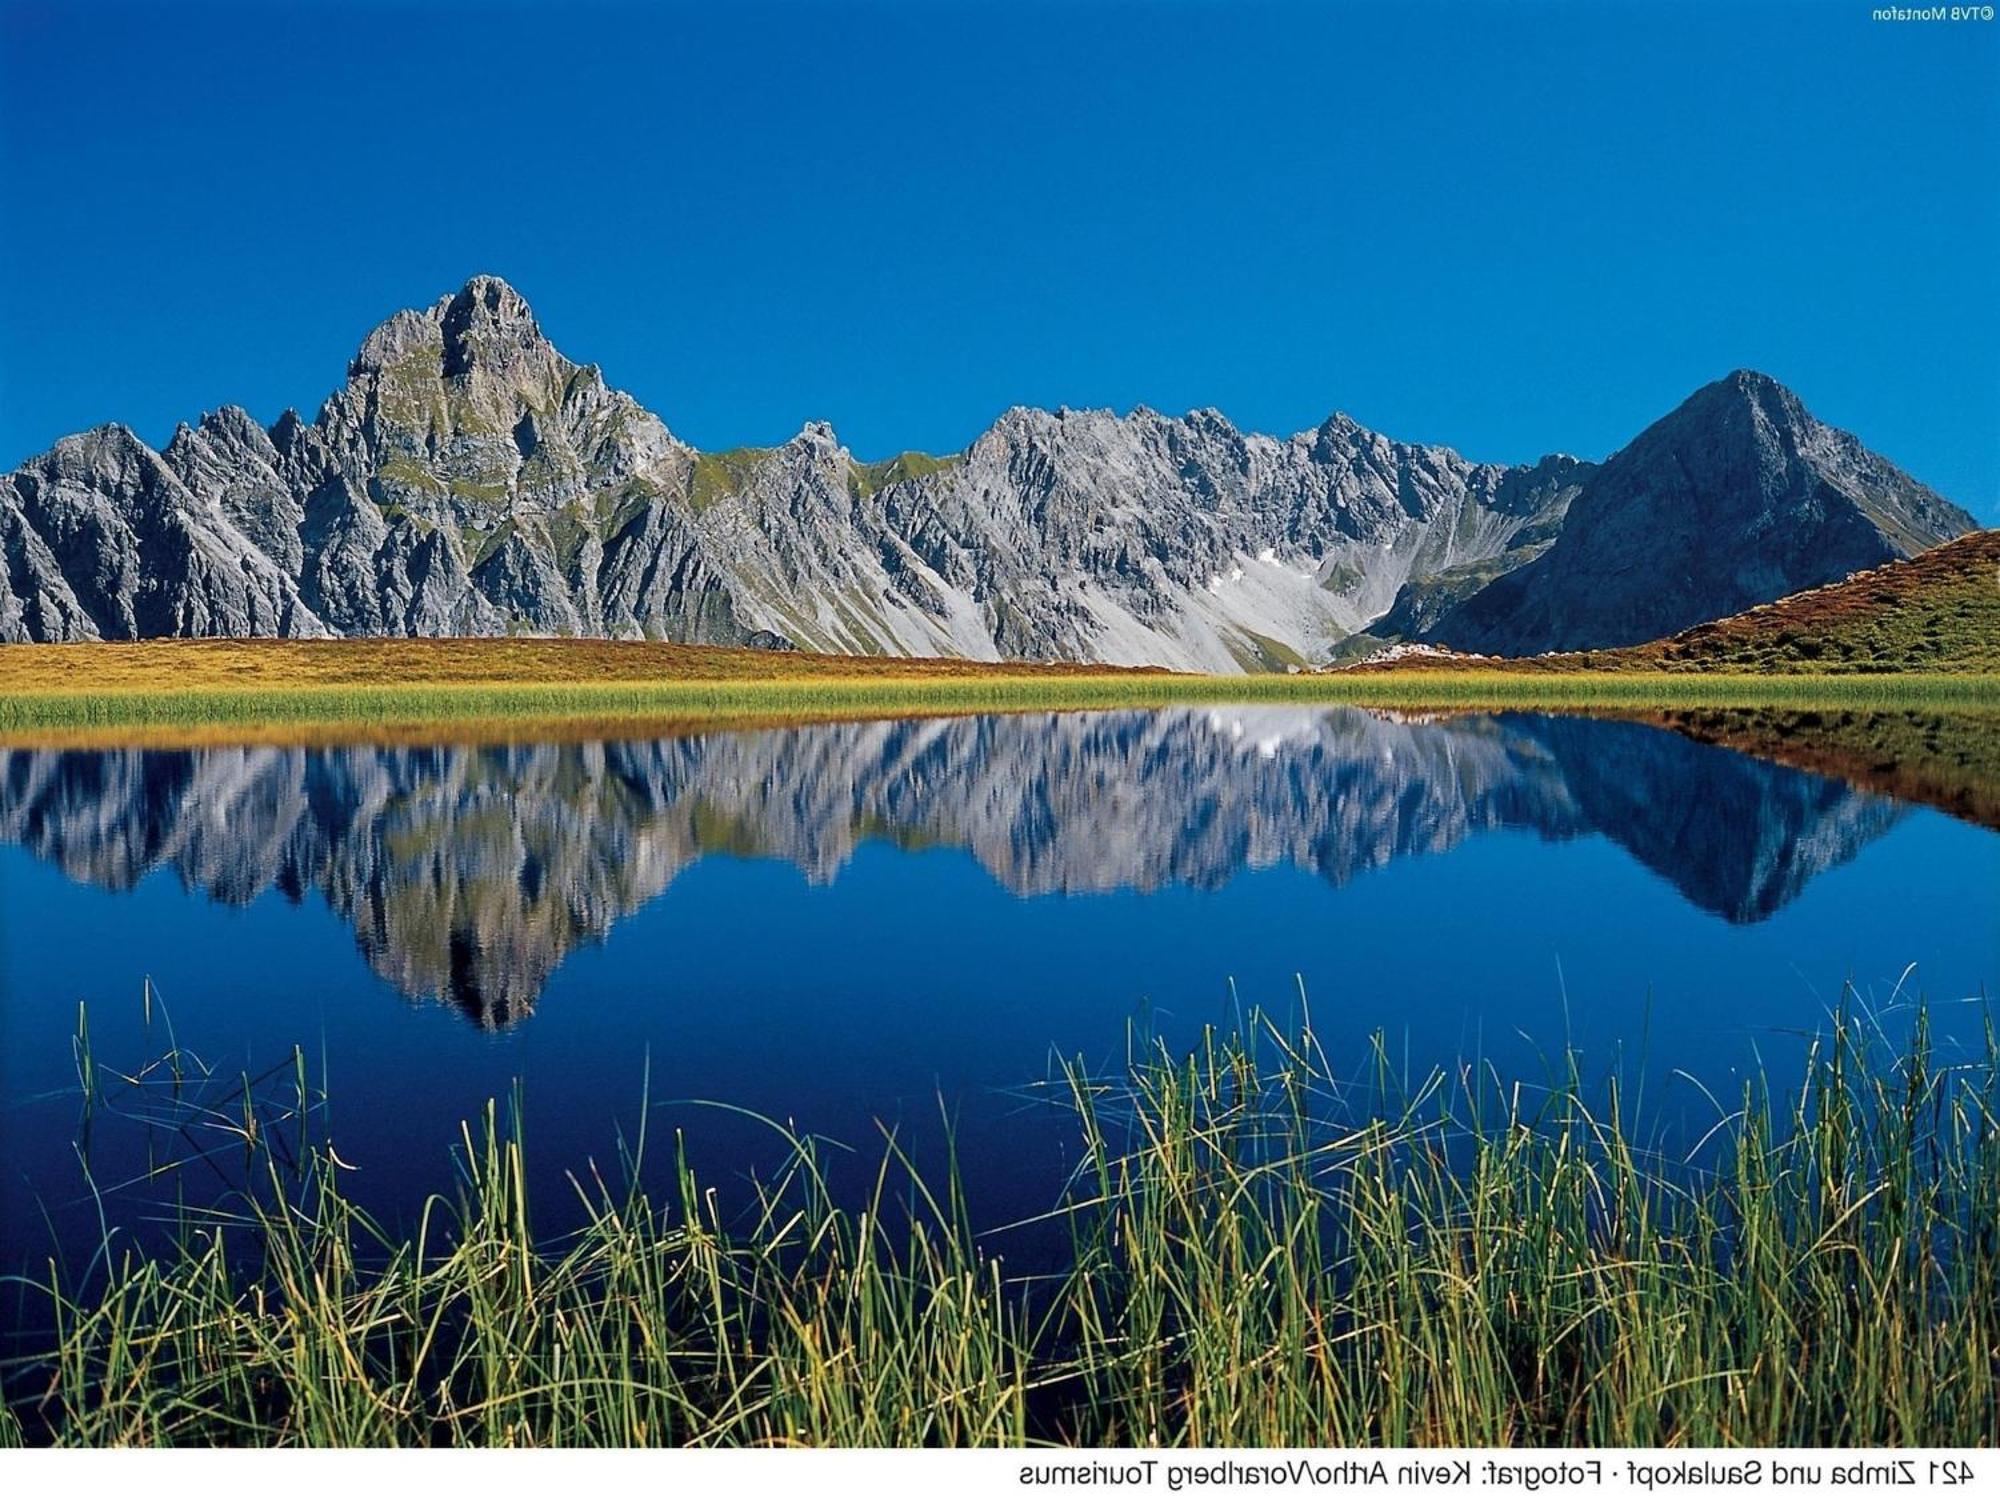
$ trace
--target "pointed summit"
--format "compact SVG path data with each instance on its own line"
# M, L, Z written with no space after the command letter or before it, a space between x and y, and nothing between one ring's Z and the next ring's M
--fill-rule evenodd
M1799 404L1797 396L1772 376L1748 367L1739 367L1723 377L1697 390L1689 399L1693 401L1715 392L1729 392L1755 400L1761 400L1773 397L1780 398L1795 405Z
M443 343L443 374L448 378L466 374L476 366L505 367L514 364L521 355L539 356L543 351L553 355L526 300L505 281L495 276L476 276L442 305L439 322Z
M499 276L482 273L470 277L457 293L445 299L448 308L483 309L485 313L501 320L520 320L533 321L533 314L526 301L512 285Z
M1774 431L1786 429L1805 430L1819 425L1796 394L1773 377L1743 367L1701 387L1635 439L1633 446L1660 433L1688 429L1703 432L1715 437L1748 436L1759 427Z
M1973 518L1848 435L1817 420L1790 389L1758 371L1739 370L1698 390L1590 475L1554 545L1532 562L1496 580L1441 617L1423 638L1462 650L1514 656L1636 644L1926 549L1975 527Z
M526 299L502 278L481 274L470 279L460 290L424 308L405 309L389 317L368 334L347 370L351 381L415 362L434 366L430 373L442 377L463 376L477 367L511 368L525 355L562 360L545 338Z
M575 388L579 370L545 338L526 300L503 279L482 274L428 307L398 312L371 332L349 367L347 385L323 406L317 424L331 433L364 433L371 446L426 456L448 439L511 433L529 412L553 413ZM512 462L504 446L456 477L463 486L503 486ZM593 374L584 382L602 392L604 383Z
M160 455L119 427L78 436L0 478L0 640L215 634L584 634L857 652L1103 662L1231 672L1320 663L1358 631L1383 623L1399 637L1511 652L1635 643L1926 547L1970 527L1970 518L1806 409L1769 376L1743 369L1701 388L1604 466L1554 457L1532 465L1474 464L1446 446L1395 441L1340 414L1285 439L1238 431L1218 412L1014 407L957 454L857 464L829 426L812 422L782 446L699 454L598 371L556 351L520 291L498 276L482 275L376 326L312 422L289 412L266 432L237 407L183 427Z

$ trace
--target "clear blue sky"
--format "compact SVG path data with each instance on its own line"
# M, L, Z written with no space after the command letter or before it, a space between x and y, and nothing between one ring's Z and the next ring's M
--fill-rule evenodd
M775 441L825 417L860 456L959 448L1009 403L1219 408L1241 425L1289 433L1339 408L1382 430L1499 460L1612 450L1707 379L1753 365L1989 521L2000 520L2000 25L1884 24L1854 3L977 6L966 2L677 9L497 4L55 7L0 0L0 466L107 418L163 443L176 421L234 400L268 421L289 404L313 412L370 326L489 270L515 282L565 353L596 363L701 447Z

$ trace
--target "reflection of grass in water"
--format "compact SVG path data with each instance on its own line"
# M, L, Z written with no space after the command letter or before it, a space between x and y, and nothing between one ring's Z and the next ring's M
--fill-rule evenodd
M1690 736L1805 769L1835 776L1872 790L1937 807L1990 828L2000 828L2000 711L1962 712L1756 709L1669 710L1655 716L1657 721Z
M1081 1166L1047 1224L1067 1228L1074 1259L1055 1279L1015 1280L1000 1257L1006 1230L975 1240L956 1176L929 1188L892 1138L865 1212L837 1208L812 1141L791 1136L789 1166L737 1214L678 1159L664 1199L588 1174L576 1183L586 1226L556 1243L533 1238L520 1139L493 1110L462 1138L463 1180L407 1241L387 1239L343 1194L331 1146L313 1142L303 1081L265 1129L246 1086L239 1135L264 1187L228 1216L185 1220L176 1252L151 1259L113 1239L92 1289L55 1293L56 1346L17 1376L16 1422L67 1443L1015 1443L1038 1438L1117 1444L1857 1444L1970 1446L1994 1441L2000 1304L2000 1139L1994 1034L1970 1064L1940 1066L1920 1017L1912 1045L1893 1055L1848 1014L1808 1054L1805 1087L1779 1096L1759 1084L1726 1103L1692 1163L1662 1160L1624 1092L1584 1086L1574 1056L1559 1060L1547 1085L1505 1087L1479 1068L1402 1083L1378 1044L1369 1097L1393 1101L1357 1119L1312 1037L1264 1027L1178 1055L1149 1050L1119 1079L1068 1072L1057 1091L1073 1112ZM644 1127L621 1180L637 1180Z

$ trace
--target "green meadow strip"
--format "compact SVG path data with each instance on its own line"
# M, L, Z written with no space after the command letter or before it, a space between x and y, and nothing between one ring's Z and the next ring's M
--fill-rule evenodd
M628 718L1065 709L1198 703L1340 703L1421 710L1459 708L2000 707L2000 677L1985 675L1786 675L1428 672L1222 676L1177 675L803 679L622 683L336 686L275 690L259 688L184 692L48 692L0 694L0 732L158 725L441 723L482 720Z
M1514 1084L1481 1066L1406 1078L1378 1038L1359 1077L1335 1075L1313 1034L1259 1021L1180 1053L1145 1044L1121 1076L1070 1067L1051 1080L1051 1105L1068 1111L1076 1173L1043 1221L974 1234L958 1169L929 1182L890 1136L873 1169L771 1125L786 1163L772 1179L718 1193L642 1122L617 1171L574 1176L571 1234L537 1240L515 1110L492 1107L458 1141L459 1182L434 1197L408 1236L386 1234L344 1194L345 1167L314 1131L303 1063L281 1086L297 1098L219 1108L255 1159L236 1207L182 1215L170 1248L150 1256L112 1230L80 1286L60 1275L7 1294L50 1331L43 1350L8 1369L10 1435L68 1445L1368 1445L1680 1445L1976 1447L2000 1440L2000 1068L1990 1016L1971 1049L1933 1047L1926 1018L1892 1051L1867 1017L1844 1014L1806 1047L1802 1086L1755 1081L1715 1102L1674 1153L1616 1076L1585 1085L1579 1056L1553 1057L1546 1077ZM1064 1267L1017 1273L1008 1259L1019 1235L1038 1232L1067 1247ZM830 1160L873 1188L848 1207L829 1185ZM147 1075L192 1088L180 1064Z

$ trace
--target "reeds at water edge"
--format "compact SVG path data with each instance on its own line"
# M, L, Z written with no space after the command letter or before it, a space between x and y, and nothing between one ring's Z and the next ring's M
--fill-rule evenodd
M573 1176L577 1229L537 1236L518 1111L491 1104L459 1141L460 1182L430 1200L409 1237L387 1234L347 1194L301 1055L210 1108L235 1123L247 1187L220 1210L179 1206L169 1247L148 1252L112 1231L84 1273L53 1269L31 1289L49 1335L7 1372L9 1435L70 1444L413 1444L1986 1445L2000 1436L2000 1050L1987 1012L1980 1045L1946 1060L1923 1013L1896 1045L1856 1006L1844 1005L1807 1049L1796 1090L1757 1081L1717 1105L1711 1127L1670 1151L1617 1077L1587 1084L1575 1053L1558 1054L1546 1079L1509 1082L1484 1065L1405 1077L1378 1040L1367 1079L1340 1078L1312 1032L1255 1018L1180 1052L1149 1043L1114 1077L1071 1066L1052 1079L1083 1164L1037 1227L1068 1247L1061 1269L1029 1275L1010 1268L1010 1229L976 1231L962 1162L932 1180L890 1135L865 1192L843 1196L812 1137L787 1133L785 1168L746 1197L718 1192L670 1142L670 1171L655 1174L643 1120L614 1173ZM182 1058L141 1081L184 1096L191 1072ZM118 1093L102 1058L91 1057L95 1110Z

